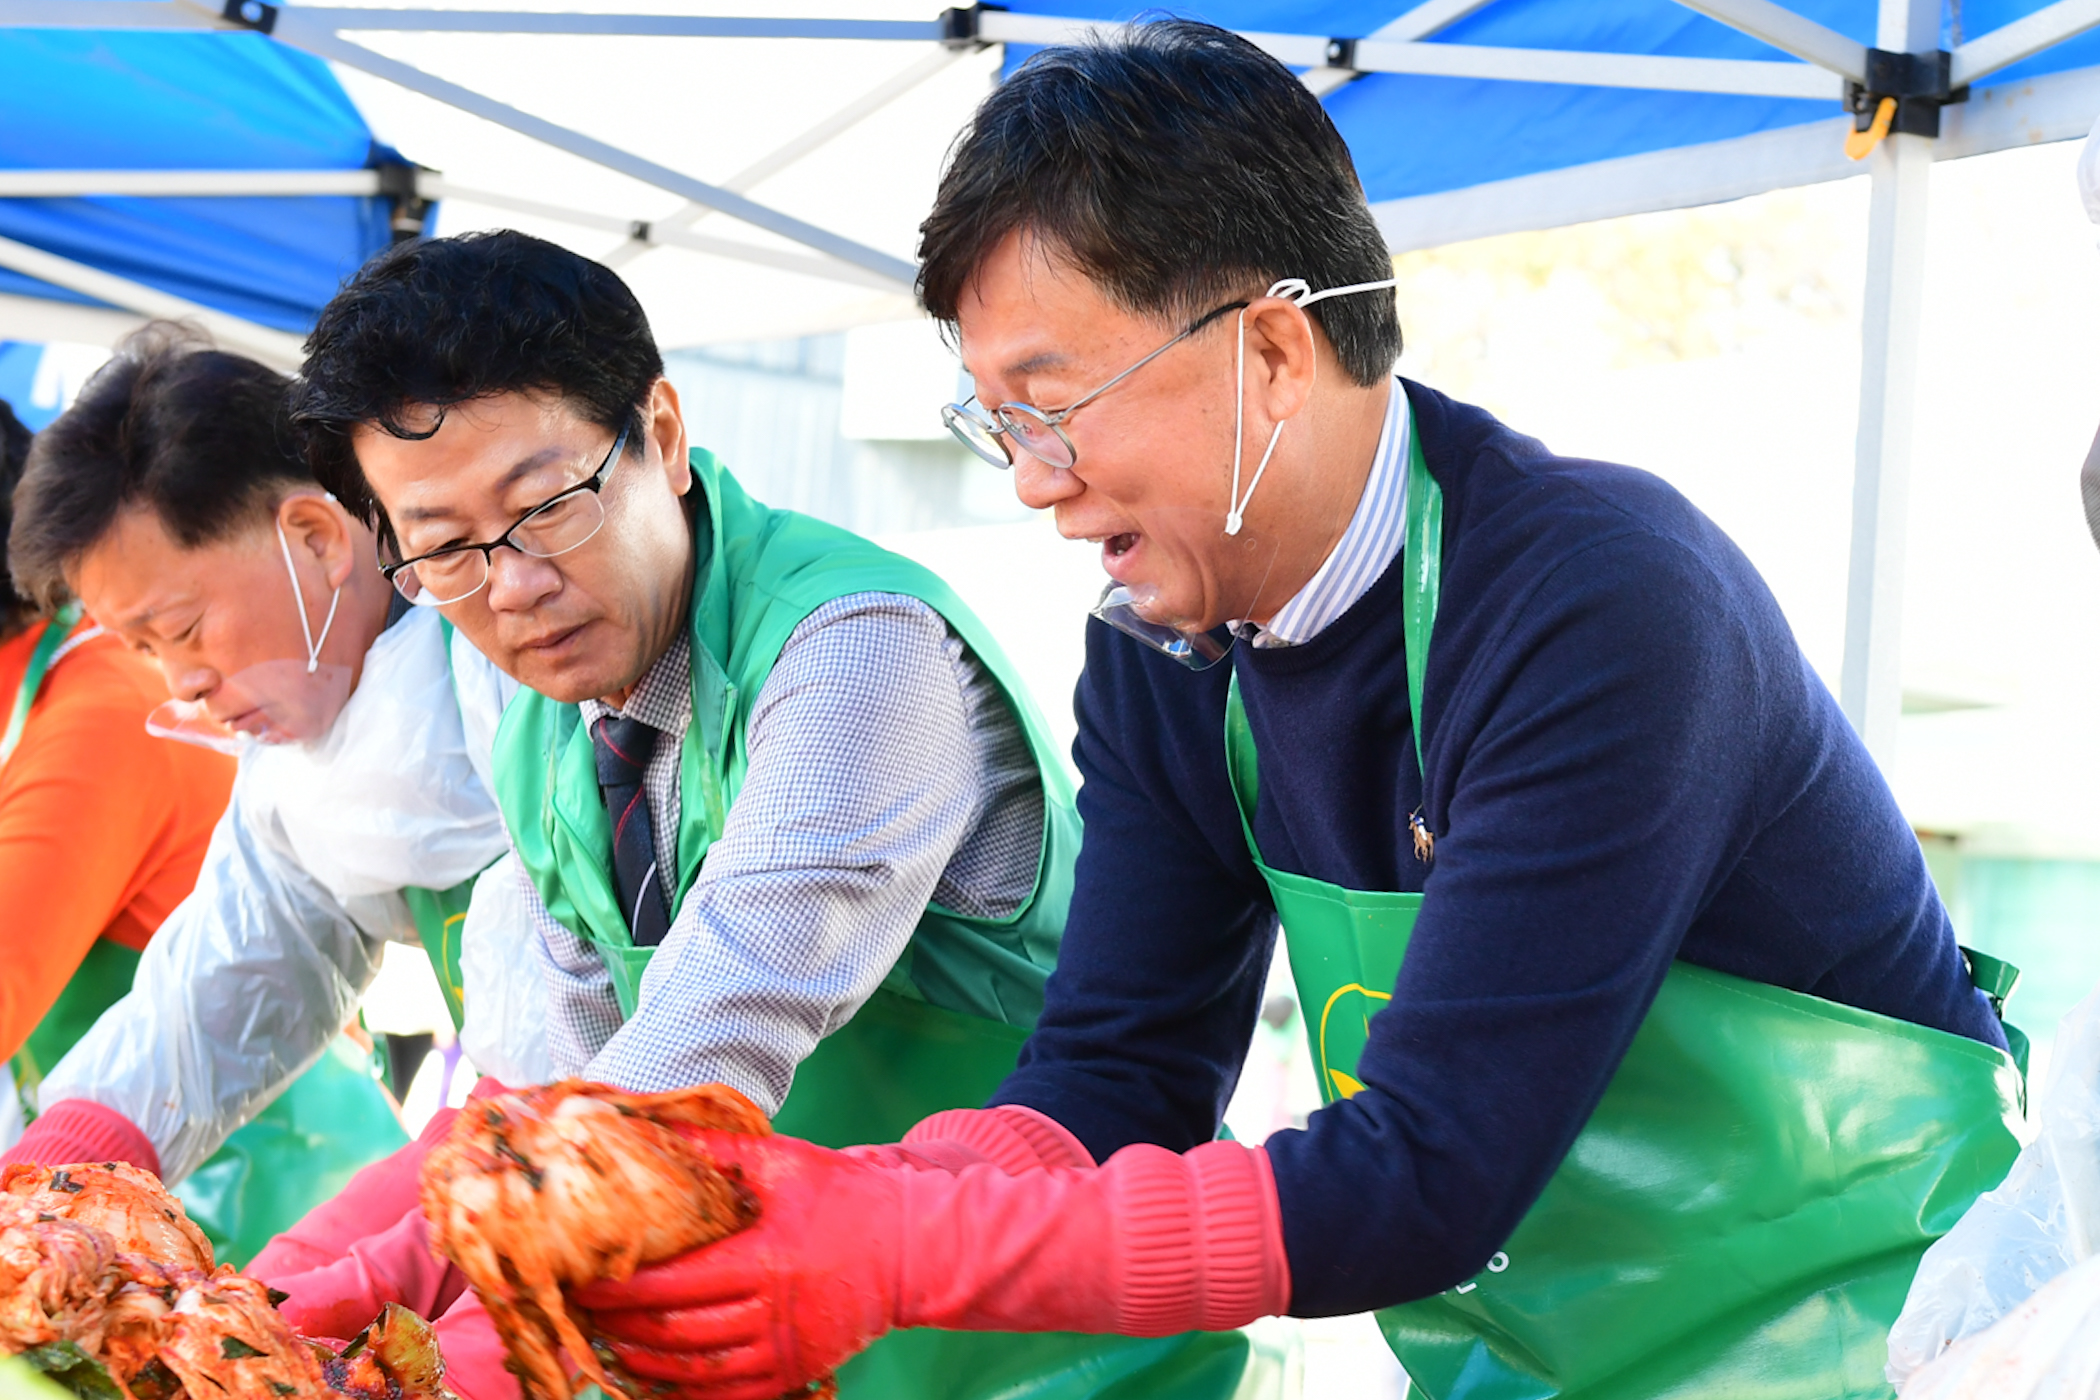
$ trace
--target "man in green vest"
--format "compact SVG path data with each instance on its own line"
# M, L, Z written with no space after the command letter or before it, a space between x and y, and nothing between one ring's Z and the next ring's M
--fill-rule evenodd
M548 1039L555 1070L645 1092L718 1081L740 1089L787 1131L835 1145L888 1141L941 1114L897 1160L1034 1169L1067 1161L1067 1138L1030 1109L979 1111L1036 1021L1061 936L1079 835L1071 790L1034 706L992 637L939 578L844 531L758 503L688 433L640 304L612 271L544 241L506 232L401 245L366 266L321 315L293 403L313 469L340 501L380 528L382 571L406 603L436 611L524 687L495 738L495 788L528 889L549 980ZM1009 1339L904 1334L857 1363L847 1395L1094 1395L1118 1387L1199 1395L1265 1383L1275 1365L1245 1337ZM320 1323L328 1295L293 1281L291 1307ZM373 1297L357 1264L340 1273L361 1308Z
M2003 968L1963 953L1893 797L1741 551L1666 483L1633 469L1571 459L1392 371L1400 348L1391 262L1345 144L1322 106L1283 65L1222 29L1167 20L1033 56L990 95L955 149L921 241L921 301L956 330L975 400L948 408L949 425L1069 535L1098 541L1109 577L1077 695L1085 841L1057 976L1020 1066L992 1102L1038 1110L1076 1140L1081 1166L1028 1173L915 1171L784 1137L707 1139L757 1193L763 1214L749 1231L577 1296L635 1372L717 1400L761 1400L810 1381L892 1326L1080 1330L1133 1335L1370 1310L1418 1388L1433 1400L1887 1397L1885 1339L1922 1251L2011 1162L2020 1079L1996 1013ZM1252 1028L1280 921L1327 1105L1256 1148L1212 1139Z

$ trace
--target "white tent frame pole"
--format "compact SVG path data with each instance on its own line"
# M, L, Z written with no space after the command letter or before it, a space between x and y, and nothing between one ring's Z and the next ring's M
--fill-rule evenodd
M359 9L287 5L276 8L272 36L321 56L377 74L522 131L531 122L531 133L558 146L587 139L343 39L337 29L440 32L693 36L844 37L857 25L870 31L860 36L925 41L937 37L937 26L856 21L720 20L675 16ZM1494 80L1830 100L1840 91L1810 63L1623 54L1365 39L1359 43L1353 71L1470 77ZM200 27L229 27L197 0L0 0L0 24L34 24L55 12L54 24L74 25L66 9L94 10L102 27L167 27L169 10L192 15ZM724 188L690 180L596 142L601 156L619 156L624 174L645 166L657 174L635 176L656 184L662 174L685 183L671 188L714 192L687 197L883 273L895 272L897 260L864 249L874 262L844 252L853 245L746 201L747 214L720 203ZM1050 44L1121 31L1126 24L984 10L977 38L986 43ZM1330 39L1322 36L1244 31L1241 36L1289 65L1317 69L1326 64ZM1697 0L1702 9L1763 5L1766 0ZM1830 33L1802 19L1798 26L1818 34ZM1809 43L1818 52L1832 45Z
M0 169L0 198L163 197L375 196L381 192L381 176L377 170L94 170Z
M1901 651L1910 474L1923 304L1933 138L1893 133L1873 152L1866 278L1863 301L1861 378L1844 654L1839 695L1843 710L1884 772L1894 772L1901 714ZM1931 50L1938 42L1939 0L1881 0L1878 48L1900 52Z
M209 331L221 346L246 353L286 371L296 371L303 360L302 338L200 304L64 257L5 238L0 238L0 266L146 316L193 321Z
M721 188L740 195L819 149L902 96L935 77L971 51L962 47L943 48L896 74L820 122L723 181ZM670 235L688 230L715 211L708 206L690 202L668 216L633 228L636 234L601 260L616 269L632 263L657 244L678 241Z
M1856 81L1865 81L1866 46L1769 0L1677 0L1678 4L1727 25L1797 57ZM1936 35L1925 47L1936 47Z
M1813 65L1784 60L1744 60L1426 43L1363 39L1356 43L1353 70L1358 73L1390 73L1478 78L1507 81L1718 93L1837 101L1842 91L1839 79ZM1066 43L1122 32L1128 24L986 10L980 22L979 37L992 42L1036 44ZM1287 65L1317 69L1328 62L1329 37L1239 30L1239 36Z
M806 253L773 248L671 228L653 232L651 241L838 282L895 292L896 282L855 265ZM439 177L425 177L419 184L419 193L431 199L451 199L570 224L574 226L627 234L645 222L463 186Z
M1469 16L1486 5L1491 0L1425 0L1365 37L1382 41L1411 42L1427 38ZM1354 80L1360 74L1354 69L1323 66L1308 70L1302 77L1303 84L1318 97L1322 97Z
M2100 0L2059 0L2055 3L1958 46L1951 55L1951 84L1959 88L2100 25Z
M916 270L910 262L881 252L573 130L535 116L344 39L324 27L306 23L294 9L281 11L272 37L319 57L364 71L610 169L867 270L904 288L912 287Z

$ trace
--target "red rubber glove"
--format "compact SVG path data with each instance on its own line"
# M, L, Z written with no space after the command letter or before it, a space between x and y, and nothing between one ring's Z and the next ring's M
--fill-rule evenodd
M1011 1174L1050 1167L1095 1167L1095 1161L1082 1143L1059 1123L1034 1109L1008 1105L984 1110L954 1109L934 1114L913 1127L900 1143L847 1147L844 1154L873 1164L912 1166L953 1172L986 1161Z
M160 1166L156 1149L140 1129L120 1113L87 1099L68 1099L55 1104L29 1124L22 1138L0 1155L0 1167L24 1162L50 1166L92 1161L120 1161L158 1175Z
M893 1327L1112 1333L1143 1336L1233 1328L1288 1308L1289 1280L1273 1179L1265 1153L1230 1142L1211 1142L1180 1156L1150 1145L1128 1147L1099 1169L1054 1168L1009 1174L986 1162L953 1171L863 1161L792 1138L696 1134L723 1167L739 1169L761 1203L760 1221L738 1235L638 1272L626 1283L599 1283L572 1294L631 1371L715 1400L770 1400L827 1374Z
M489 1317L457 1269L432 1256L420 1211L404 1216L396 1228L354 1243L345 1257L314 1271L264 1280L289 1295L279 1309L301 1335L317 1339L353 1337L375 1320L385 1303L398 1303L433 1321L448 1388L463 1400L523 1400L518 1382L505 1366L506 1352Z
M467 1289L466 1277L432 1252L423 1214L414 1207L392 1227L352 1243L341 1258L317 1268L290 1274L275 1273L251 1265L248 1271L289 1296L279 1309L301 1334L350 1338L371 1323L386 1303L398 1303L426 1318L440 1317Z
M493 1324L477 1298L470 1290L453 1303L433 1326L445 1366L444 1385L463 1400L523 1400L518 1378L508 1369L506 1351Z
M338 1194L312 1209L294 1225L271 1240L250 1263L247 1271L259 1277L286 1276L312 1271L344 1258L355 1242L393 1229L406 1215L419 1212L420 1173L425 1157L446 1136L459 1111L442 1107L413 1142L357 1172ZM497 1082L485 1076L475 1084L468 1100L506 1090Z

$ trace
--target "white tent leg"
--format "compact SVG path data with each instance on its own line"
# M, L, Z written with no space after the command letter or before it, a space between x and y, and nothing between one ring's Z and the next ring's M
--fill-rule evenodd
M1862 334L1862 364L1845 645L1840 694L1843 710L1884 772L1894 769L1901 708L1901 632L1910 459L1915 409L1933 147L1930 138L1892 133L1870 157L1872 187ZM1938 46L1938 0L1881 0L1878 46L1899 51L1929 50Z

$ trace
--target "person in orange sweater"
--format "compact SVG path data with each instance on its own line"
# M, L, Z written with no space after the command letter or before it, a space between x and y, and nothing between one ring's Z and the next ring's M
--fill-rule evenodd
M18 598L0 560L0 911L0 1057L9 1060L15 1090L0 1096L0 1146L21 1130L23 1096L107 1007L129 990L139 954L165 917L192 891L214 826L227 804L236 764L220 753L151 736L145 717L167 698L160 675L69 605L48 616ZM32 435L0 400L0 539L4 534Z

